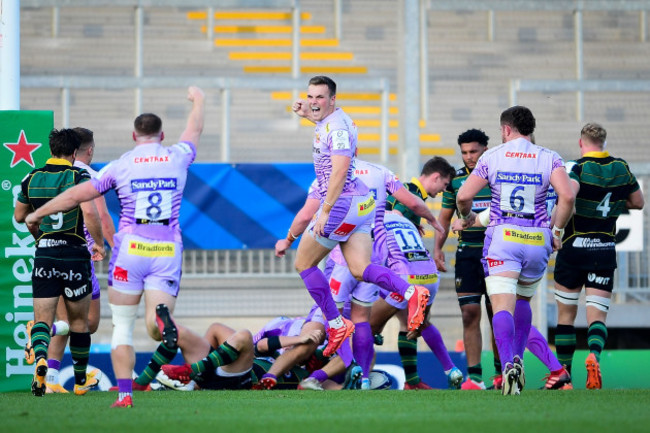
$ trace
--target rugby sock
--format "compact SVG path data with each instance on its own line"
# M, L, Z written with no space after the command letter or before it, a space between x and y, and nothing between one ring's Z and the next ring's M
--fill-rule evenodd
M495 341L501 362L504 367L508 363L513 363L513 342L515 333L513 316L507 311L504 310L494 314L493 319L493 329Z
M328 379L328 375L323 370L319 369L320 370L315 370L315 371L311 373L310 377L312 377L316 379L321 383Z
M564 325L558 324L556 328L555 342L557 357L559 362L566 367L567 371L571 374L572 362L576 348L576 333L573 325Z
M70 338L69 344L73 365L75 384L80 385L84 385L86 381L86 372L89 358L89 354L91 343L91 338L89 332L80 333L76 332L69 332Z
M417 340L411 340L407 339L407 331L400 331L398 335L398 350L405 375L406 383L413 385L418 384L421 380L419 377L417 367Z
M406 281L402 279L389 269L383 266L371 264L363 271L363 280L377 285L391 292L397 293L408 299L405 295L410 286Z
M530 352L542 361L547 368L552 372L560 369L563 367L550 349L548 343L544 337L535 326L531 326L527 346Z
M345 367L349 367L352 362L354 362L354 358L350 344L350 339L348 336L342 343L340 347L337 352L341 359L344 363Z
M531 326L532 318L532 311L529 302L520 298L516 303L514 314L515 335L513 351L515 355L518 355L523 361L523 354L525 350Z
M340 316L340 313L332 297L330 290L329 283L322 272L318 267L311 267L301 272L300 275L310 295L320 308L327 320L334 320Z
M47 384L59 384L59 372L61 364L59 360L53 358L49 358L47 362L48 362L48 368L46 380Z
M118 400L121 400L128 396L132 396L132 379L117 379L118 387Z
M355 324L355 333L353 337L353 353L355 358L363 370L363 377L368 377L370 370L374 353L374 338L369 322L361 322Z
M483 375L481 363L479 363L471 367L470 365L468 368L468 375L471 380L477 383L479 383L483 382L483 380L482 373Z
M145 386L152 382L161 369L162 365L169 364L176 355L177 349L170 350L164 343L160 343L156 351L153 355L149 363L142 373L134 380L137 384Z
M209 369L215 369L220 366L227 365L235 361L239 356L240 352L233 347L229 343L225 342L218 347L218 348L211 350L210 354L204 359L192 364L191 367L194 374L199 374Z
M50 327L44 322L36 322L32 328L31 333L31 342L35 357L35 362L42 358L47 359L47 352L51 337L50 334Z
M438 329L434 325L430 325L422 331L421 335L436 357L442 365L444 371L449 371L455 366L453 363L445 346L441 335Z
M594 321L589 327L587 333L587 341L590 352L596 356L597 361L600 361L600 355L605 345L608 335L608 331L606 326L604 322L598 321Z
M495 374L500 375L502 374L502 365L500 360L498 357L498 352L495 357L493 362Z

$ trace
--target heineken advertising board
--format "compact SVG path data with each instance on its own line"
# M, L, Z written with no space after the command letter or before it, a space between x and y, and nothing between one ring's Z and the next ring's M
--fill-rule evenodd
M2 206L0 208L0 246L2 250L0 257L0 350L2 357L0 364L0 392L20 390L29 390L35 366L26 364L24 357L24 346L27 341L26 322L33 319L33 310L31 276L33 266L34 240L24 224L17 224L13 215L21 180L33 169L44 165L50 155L48 141L48 137L53 125L53 113L49 111L0 111L0 190Z

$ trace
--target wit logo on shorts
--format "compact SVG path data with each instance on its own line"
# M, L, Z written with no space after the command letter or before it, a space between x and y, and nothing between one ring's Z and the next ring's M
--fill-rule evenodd
M87 289L88 287L87 285L83 285L82 287L75 289L74 290L67 287L63 290L67 298L77 297L86 293L87 293Z
M610 277L604 277L598 276L594 273L588 273L587 278L589 282L594 283L601 285L606 285L610 282Z
M70 270L63 272L58 270L54 268L47 270L41 267L37 267L39 268L34 268L34 277L38 278L47 279L60 279L66 281L81 281L83 276L81 273L77 273Z
M537 246L541 246L545 245L545 237L542 232L532 233L511 229L504 229L503 233L503 237L504 241L513 242L524 244Z
M175 257L175 243L148 243L136 241L129 242L128 255L135 255L145 257Z

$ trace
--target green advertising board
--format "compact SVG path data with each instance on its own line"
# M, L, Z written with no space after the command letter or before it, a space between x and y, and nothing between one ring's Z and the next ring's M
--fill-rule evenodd
M48 141L48 137L53 125L53 111L0 111L0 197L2 205L0 209L0 245L3 251L0 257L0 348L3 357L0 368L0 392L29 389L34 369L33 365L26 364L24 357L24 346L27 341L26 322L33 319L33 310L31 276L33 266L34 240L24 224L19 224L12 218L21 180L33 169L42 166L50 155Z

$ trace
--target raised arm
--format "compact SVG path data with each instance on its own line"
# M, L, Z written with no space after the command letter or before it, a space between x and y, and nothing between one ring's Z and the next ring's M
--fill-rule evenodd
M187 122L186 128L181 135L179 141L187 141L192 143L197 146L203 130L204 122L204 93L200 88L193 86L188 88L187 99L193 104Z

